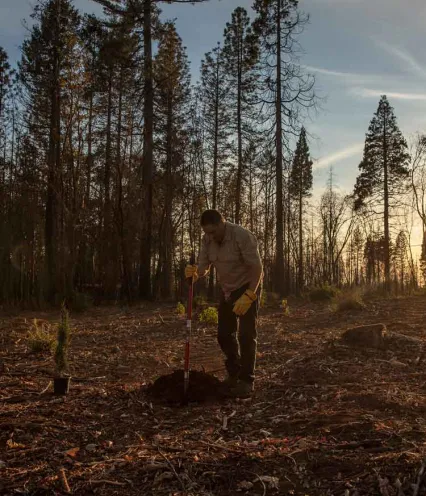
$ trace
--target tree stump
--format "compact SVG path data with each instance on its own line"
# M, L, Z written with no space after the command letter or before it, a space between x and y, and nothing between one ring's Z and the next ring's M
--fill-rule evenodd
M354 327L347 330L342 334L341 338L344 343L348 345L355 346L379 349L385 348L385 337L387 333L386 326L380 323L378 324L374 324Z

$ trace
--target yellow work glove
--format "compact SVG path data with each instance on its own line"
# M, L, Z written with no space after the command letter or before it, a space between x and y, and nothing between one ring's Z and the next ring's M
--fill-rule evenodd
M257 299L257 294L252 291L248 289L235 303L233 308L233 312L237 315L240 316L244 315L249 309L253 302Z
M192 278L194 284L196 281L199 277L197 271L197 266L195 265L187 265L185 268L185 278Z

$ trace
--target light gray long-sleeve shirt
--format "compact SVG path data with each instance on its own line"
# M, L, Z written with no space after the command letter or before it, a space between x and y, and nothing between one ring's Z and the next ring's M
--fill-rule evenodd
M226 221L225 234L224 238L219 245L213 238L206 233L202 239L200 252L198 260L198 271L201 275L213 265L217 272L219 282L227 299L232 291L234 291L249 283L253 280L255 274L262 273L262 264L256 238L250 231L238 225Z

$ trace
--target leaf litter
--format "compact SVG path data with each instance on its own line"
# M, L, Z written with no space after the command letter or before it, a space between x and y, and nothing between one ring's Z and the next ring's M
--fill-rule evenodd
M96 308L74 318L70 358L72 377L70 393L64 398L53 397L50 383L53 371L52 357L48 353L30 354L24 341L34 317L55 324L58 314L24 312L17 317L0 315L0 360L5 364L0 380L0 494L91 494L231 496L237 493L323 496L332 495L377 495L406 496L426 494L425 468L426 424L426 374L422 364L426 302L421 296L372 302L362 313L337 315L320 306L292 302L292 318L269 310L261 314L256 389L253 398L244 401L221 397L220 381L225 373L213 326L194 329L192 356L192 378L202 378L189 406L176 408L183 388L182 364L185 332L184 321L175 316L172 307L160 309L151 304L129 308ZM339 341L340 334L350 326L383 322L388 328L410 338L384 350L352 348Z

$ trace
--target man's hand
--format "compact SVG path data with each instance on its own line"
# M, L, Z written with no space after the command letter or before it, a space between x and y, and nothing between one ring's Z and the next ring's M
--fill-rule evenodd
M191 278L194 284L196 281L199 277L196 265L187 265L185 268L185 278Z
M241 316L247 313L247 312L252 304L257 298L257 294L249 289L235 302L233 309L233 311L236 315Z

